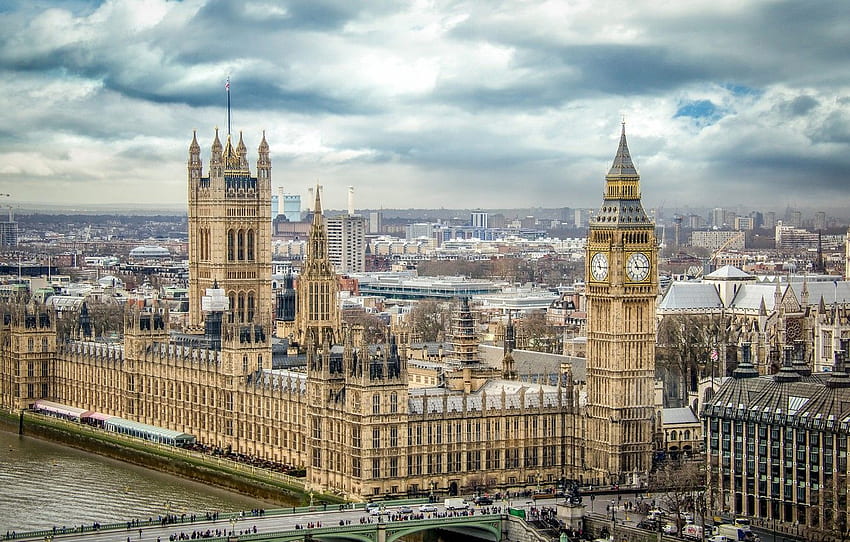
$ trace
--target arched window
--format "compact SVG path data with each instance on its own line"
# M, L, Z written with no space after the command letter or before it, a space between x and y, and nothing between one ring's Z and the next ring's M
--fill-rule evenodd
M670 439L673 441L677 440L677 433L674 429L670 434Z
M255 307L255 297L253 292L249 292L247 298L247 321L253 321L254 317Z
M230 262L234 260L235 240L235 235L234 230L230 229L227 234L227 258Z
M690 440L690 430L685 430L684 433L683 440Z
M252 229L247 230L247 261L254 261L254 233Z
M243 261L245 257L245 246L244 231L239 229L237 236L237 260Z
M48 350L48 339L47 337L43 337L42 340L42 352L47 352Z
M380 394L375 393L377 394L373 394L372 398L373 406L373 414L380 414L381 409L381 405Z
M229 303L229 321L232 322L234 321L234 315L236 311L236 298L234 293L230 292L228 295Z
M238 298L238 303L237 310L238 318L240 322L245 322L245 305L246 303L245 294L240 292Z
M396 392L392 392L390 395L390 412L393 413L397 413L398 411L398 396Z
M243 354L243 373L247 373L248 371L248 356L247 354Z
M34 340L31 336L29 339L28 337L28 352L33 352L34 350Z

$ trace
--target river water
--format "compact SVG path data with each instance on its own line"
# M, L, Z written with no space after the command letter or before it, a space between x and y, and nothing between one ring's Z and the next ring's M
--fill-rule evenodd
M275 505L181 478L161 473L64 446L0 429L0 535L13 530L17 532L98 522L102 524L131 519L145 519L168 513L172 514L239 511L270 507Z

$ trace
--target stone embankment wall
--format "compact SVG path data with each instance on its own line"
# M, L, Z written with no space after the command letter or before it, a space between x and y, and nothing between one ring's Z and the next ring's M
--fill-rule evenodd
M310 498L304 488L264 475L244 465L218 458L183 454L181 450L90 428L86 426L33 414L24 413L24 435L34 436L137 465L209 484L283 506L306 505ZM0 415L0 425L5 430L19 432L19 414L2 411ZM338 497L331 495L316 495L315 498L331 503L343 502Z

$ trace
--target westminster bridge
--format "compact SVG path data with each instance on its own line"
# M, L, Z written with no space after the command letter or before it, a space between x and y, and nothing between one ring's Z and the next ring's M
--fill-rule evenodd
M0 534L0 539L12 541L67 542L282 542L298 541L337 542L395 542L417 534L435 530L456 535L458 539L497 542L515 537L512 532L519 528L523 531L533 530L519 518L508 514L496 507L464 511L445 511L442 506L431 506L437 510L423 512L405 505L392 505L382 509L380 514L370 514L361 506L347 506L311 507L254 511L229 514L168 515L106 524L96 524L51 527L47 529L22 533L9 532Z

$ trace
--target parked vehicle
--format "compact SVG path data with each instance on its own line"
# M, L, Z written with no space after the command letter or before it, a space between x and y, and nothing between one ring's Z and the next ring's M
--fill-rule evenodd
M703 541L703 529L701 526L694 524L687 524L682 528L681 535L684 538L690 540Z
M447 498L444 502L445 510L464 510L469 508L468 503L462 498Z
M719 535L725 536L733 541L742 542L759 542L760 538L750 530L748 525L720 524L716 526L718 536Z

